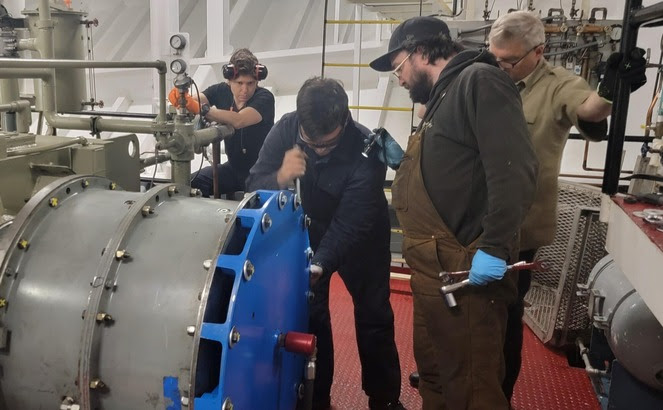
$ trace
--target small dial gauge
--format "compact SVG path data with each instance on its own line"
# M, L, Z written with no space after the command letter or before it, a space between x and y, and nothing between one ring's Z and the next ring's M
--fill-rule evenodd
M170 67L171 71L176 74L182 74L186 72L187 66L186 62L184 60L180 59L176 59L171 62Z
M183 49L186 45L186 39L184 35L180 34L175 34L170 37L170 45L173 49L178 50L179 50Z
M621 40L622 34L622 26L620 25L614 25L613 27L612 25L612 29L610 32L610 37L611 41L617 42Z

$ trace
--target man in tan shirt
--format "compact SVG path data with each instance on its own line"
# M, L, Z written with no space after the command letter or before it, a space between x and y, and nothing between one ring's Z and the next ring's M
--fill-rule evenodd
M608 59L606 72L597 92L592 90L584 79L571 73L562 67L553 67L543 57L545 38L544 25L537 16L524 10L504 15L496 20L489 35L490 50L496 57L499 65L516 83L520 91L525 116L536 155L539 161L539 171L535 198L521 230L520 260L531 260L538 248L553 243L556 227L557 188L562 155L571 127L575 126L583 137L591 141L599 141L605 138L607 130L607 118L612 109L611 101L617 81L628 81L633 91L646 83L644 52L638 48L625 59L621 53L615 53ZM523 300L530 286L531 273L520 271L518 287L519 295L518 302L510 307L505 346L506 376L502 388L507 398L511 398L521 364Z

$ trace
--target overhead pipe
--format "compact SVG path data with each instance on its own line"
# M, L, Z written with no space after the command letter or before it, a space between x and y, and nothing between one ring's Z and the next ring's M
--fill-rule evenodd
M15 101L8 103L4 104L0 104L0 112L19 112L26 109L30 110L30 102L27 100L17 100L19 101Z
M48 60L30 60L6 59L2 62L9 61L8 68L0 68L0 78L38 78L42 80L42 94L45 118L48 124L56 128L97 131L140 133L171 133L174 129L174 125L161 121L153 122L133 120L118 120L88 117L88 118L57 116L55 104L55 79L53 67L43 67L39 64L33 64L29 67L21 68L20 63L48 63ZM64 60L50 60L60 64ZM165 112L165 100L160 101L164 106ZM157 62L145 62L147 64ZM87 63L96 63L94 62L82 62Z
M167 70L165 62L160 60L152 61L130 61L124 62L102 61L72 60L60 60L32 59L28 60L22 59L3 59L3 68L32 69L53 69L76 68L84 69L87 68L109 68L113 69L126 68L153 68L158 70L159 76L159 114L157 117L157 122L165 122L166 114L166 76ZM60 128L66 128L55 124L50 124ZM71 128L74 129L87 129L87 127L82 128Z

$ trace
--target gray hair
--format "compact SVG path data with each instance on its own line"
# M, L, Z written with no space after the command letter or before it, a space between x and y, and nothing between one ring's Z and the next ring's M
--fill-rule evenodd
M525 49L530 49L538 45L545 43L545 31L543 23L537 15L527 11L517 11L500 16L492 25L489 35L489 42L494 44L499 47L511 42L516 41L521 43Z

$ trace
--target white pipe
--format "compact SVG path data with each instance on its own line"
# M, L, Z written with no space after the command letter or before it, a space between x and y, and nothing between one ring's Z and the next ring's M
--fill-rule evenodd
M585 346L579 337L576 341L576 345L578 346L580 354L582 358L585 365L585 371L590 375L603 375L607 374L607 370L601 370L594 368L591 364L589 360L588 353L589 349L585 347Z

